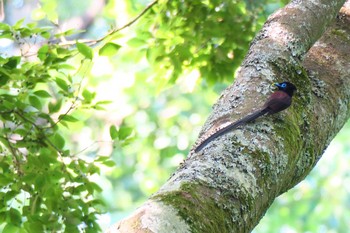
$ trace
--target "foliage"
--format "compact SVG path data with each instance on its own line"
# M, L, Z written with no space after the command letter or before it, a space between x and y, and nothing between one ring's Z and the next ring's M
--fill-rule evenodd
M106 157L96 157L94 161L90 162L72 153L66 146L66 139L62 134L62 127L68 127L80 120L73 115L79 109L92 109L101 108L102 102L95 102L93 94L87 90L82 88L82 81L84 77L84 68L88 67L93 53L92 49L84 44L77 44L77 49L68 49L52 43L47 43L46 39L61 36L56 34L51 35L49 28L39 28L33 23L22 27L22 20L12 26L5 24L0 24L0 37L8 39L18 44L21 49L20 56L0 56L0 136L0 224L6 223L2 232L41 232L45 231L58 232L63 230L67 232L77 232L82 229L87 229L87 232L98 232L100 228L96 221L103 203L93 195L97 192L101 192L99 185L91 181L89 177L100 172L100 165L109 166L115 165ZM78 69L74 65L74 59L80 61ZM77 56L80 52L84 56Z
M141 21L142 27L138 28L136 37L130 40L128 44L142 47L150 64L155 67L158 76L165 78L170 83L174 83L180 75L187 71L199 70L201 78L212 84L220 81L227 80L231 81L234 73L242 61L248 48L249 44L256 32L262 25L265 20L268 13L269 1L257 1L253 4L249 1L237 1L227 0L223 1L213 0L204 1L196 0L191 1L161 1L153 8L151 13L146 16L148 20L144 19Z

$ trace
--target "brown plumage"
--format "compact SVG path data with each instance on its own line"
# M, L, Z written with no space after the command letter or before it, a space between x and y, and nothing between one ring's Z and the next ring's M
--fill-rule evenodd
M208 143L212 141L218 137L239 126L245 124L254 120L263 115L268 114L273 114L281 111L287 108L291 105L293 93L297 90L295 86L291 82L274 83L274 85L278 87L278 90L272 93L261 109L247 116L220 129L205 139L193 150L197 153L198 152L205 147Z

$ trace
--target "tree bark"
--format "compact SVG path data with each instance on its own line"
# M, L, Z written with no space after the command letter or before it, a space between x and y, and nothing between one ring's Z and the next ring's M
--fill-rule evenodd
M345 1L318 0L314 1L293 1L271 16L254 40L233 85L227 88L214 106L213 112L203 128L199 141L209 135L211 130L221 126L219 119L230 117L233 122L262 106L269 92L269 86L271 82L289 81L297 85L298 91L290 108L278 114L261 118L214 140L198 153L191 152L189 156L162 188L129 217L113 225L107 232L212 232L249 232L256 226L276 197L293 187L307 175L315 165L330 142L349 117L350 111L350 29L350 0L339 10Z

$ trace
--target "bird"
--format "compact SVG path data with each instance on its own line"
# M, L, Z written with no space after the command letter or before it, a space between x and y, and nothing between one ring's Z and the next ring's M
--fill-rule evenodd
M241 125L245 124L254 120L266 114L271 115L269 114L274 114L286 109L291 105L293 95L297 90L296 86L290 82L284 81L285 82L276 83L272 84L279 89L272 93L265 103L262 108L246 116L239 120L229 124L226 126L218 130L199 143L199 144L194 150L196 153L203 149L208 143L230 131L231 130L236 128Z

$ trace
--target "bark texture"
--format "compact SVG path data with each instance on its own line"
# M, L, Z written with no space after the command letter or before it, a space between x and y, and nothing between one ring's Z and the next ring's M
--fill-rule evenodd
M334 21L344 1L319 0L309 1L294 1L271 16L253 42L234 84L226 89L214 107L212 114L203 128L200 138L205 138L213 128L220 127L220 119L230 117L232 121L238 120L263 105L269 92L269 87L271 82L289 81L297 85L298 91L291 108L276 115L265 117L218 138L198 153L190 153L189 157L161 189L150 198L150 200L129 217L112 226L108 232L221 232L250 232L258 223L276 197L294 186L304 178L316 164L324 150L349 117L350 113L350 40L350 0L345 4Z

